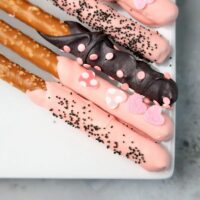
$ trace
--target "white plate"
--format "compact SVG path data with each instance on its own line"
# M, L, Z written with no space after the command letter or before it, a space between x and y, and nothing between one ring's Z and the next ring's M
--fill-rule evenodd
M73 128L58 120L53 118L48 112L32 104L24 94L4 82L0 80L0 177L3 178L98 178L115 179L119 178L128 179L161 179L168 178L173 174L174 166L174 157L175 137L170 141L164 144L172 155L172 163L171 168L163 172L153 173L145 171L141 167L134 165L131 161L116 155L109 151L101 144L90 139ZM2 11L0 11L0 18L11 24L13 26L18 28L36 40L52 48L52 46L48 44L32 29L12 17L10 17ZM51 79L51 77L37 69L31 64L12 52L0 45L0 52L21 65L46 79ZM45 10L64 20L70 20L66 14L45 1L37 0L32 1L33 3L39 5ZM159 29L164 36L168 38L175 51L175 25ZM169 67L169 62L158 68L162 71L169 71L175 79L175 53L173 53L171 61L172 67ZM175 110L171 114L175 122Z

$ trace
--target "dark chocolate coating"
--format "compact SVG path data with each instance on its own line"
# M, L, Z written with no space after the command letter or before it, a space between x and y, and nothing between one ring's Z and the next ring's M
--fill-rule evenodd
M67 44L71 49L70 53L77 57L82 58L84 63L93 66L91 67L97 66L101 67L102 72L112 77L116 80L122 83L126 83L136 92L148 98L153 101L154 100L158 102L161 106L163 103L163 97L169 97L171 106L177 99L178 95L178 89L176 83L171 79L166 79L163 74L152 69L150 65L145 62L140 60L136 60L134 56L128 52L115 50L113 42L105 35L101 32L91 32L80 24L76 22L67 21L66 23L70 26L71 31L71 35L65 36L50 36L40 33L45 39L56 46L61 50ZM137 73L141 71L145 72L145 78L141 80L137 78ZM81 52L78 51L78 44L84 44L86 48L85 51ZM105 55L108 53L113 53L114 57L110 60L105 59ZM94 61L89 59L91 54L98 54L98 59ZM119 69L123 72L123 77L119 78L116 74Z

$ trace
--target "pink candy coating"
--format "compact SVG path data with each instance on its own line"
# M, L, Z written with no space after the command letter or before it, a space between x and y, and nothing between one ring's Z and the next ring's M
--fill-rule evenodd
M78 47L78 51L80 52L84 52L86 48L84 44L79 44Z
M98 55L96 54L91 54L89 58L91 58L89 59L93 61L98 59Z
M105 57L107 61L108 60L112 60L114 56L114 54L112 53L107 53Z
M146 76L144 71L140 71L137 73L137 77L139 80L143 80L145 77Z

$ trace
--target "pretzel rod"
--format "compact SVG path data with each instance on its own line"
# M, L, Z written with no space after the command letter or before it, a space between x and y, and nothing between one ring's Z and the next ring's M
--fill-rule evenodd
M43 107L52 112L54 116L63 120L70 125L86 133L90 137L104 144L107 148L112 150L116 154L124 156L136 163L140 165L145 169L151 171L156 171L163 170L169 167L170 162L170 158L169 154L164 147L140 135L124 126L113 117L92 103L86 100L68 88L57 83L51 82L45 82L41 79L35 76L35 78L27 84L27 77L32 76L31 74L19 66L12 63L4 57L0 55L0 73L7 71L7 74L12 74L16 73L17 78L10 76L7 78L3 78L3 80L7 81L15 86L23 91L27 90L26 93L31 100L38 105ZM35 91L33 86L36 82L37 89ZM22 71L24 75L19 75ZM42 84L45 83L46 87Z
M146 113L144 109L148 106L141 102L142 106L142 112L137 100L137 98L135 104L135 109L139 111L131 112L128 108L128 104L127 99L131 99L129 95L115 87L111 84L99 77L96 78L99 83L99 87L95 89L91 87L84 88L78 83L79 77L84 72L86 72L86 69L81 68L77 63L66 58L61 59L59 63L57 60L56 55L46 48L42 46L35 42L30 38L13 28L3 22L0 22L0 42L6 46L12 49L20 55L24 57L32 62L37 64L37 66L62 79L62 83L102 108L123 121L140 130L155 140L160 141L168 139L171 137L173 124L170 118L165 114L161 115L161 111L158 111L159 116L149 116L147 111ZM119 93L124 101L116 103L115 101L111 105L106 103L106 95L109 89L113 89L118 93ZM67 77L63 80L63 74ZM48 66L44 65L44 63L48 63ZM60 69L60 73L58 75L58 69ZM51 69L51 61L53 66ZM151 113L155 113L153 110ZM31 54L33 56L28 56ZM37 62L34 60L37 59ZM144 117L147 116L147 119ZM145 116L144 111L146 114Z
M172 105L177 99L178 95L178 90L176 84L168 74L163 74L156 71L148 64L142 61L136 60L134 56L126 52L116 50L107 36L102 33L92 32L76 22L65 22L66 28L70 29L70 34L66 34L64 30L61 36L57 35L57 36L51 35L55 27L61 26L59 21L54 21L49 25L48 21L43 19L47 17L51 19L53 17L37 7L23 0L16 0L18 1L11 0L10 3L13 6L7 6L4 1L0 7L10 14L14 14L16 12L16 17L29 25L39 31L40 31L42 27L50 26L46 29L41 31L43 37L50 42L59 48L76 56L79 62L83 62L86 66L97 67L104 73L125 85L131 88L135 91L148 98L153 102L154 101L158 102L161 106L168 107ZM84 45L85 50L80 52L78 46L79 45ZM32 10L38 10L39 14L36 12L32 12ZM169 104L170 105L166 105L166 97ZM26 16L21 14L26 12ZM108 59L104 59L108 56Z
M0 8L5 11L23 21L27 24L40 31L47 34L57 36L67 35L70 34L70 30L67 24L58 20L58 19L47 13L46 13L39 8L31 4L25 0L0 0Z
M57 71L56 67L57 63L56 54L51 51L45 47L39 44L21 32L16 29L13 28L1 20L0 21L0 43L11 49L26 59L30 60L30 61L44 70L56 76L57 76Z
M2 55L0 53L0 78L5 81L24 92L28 91L28 90L32 91L38 89L44 89L46 88L45 83L46 82L37 76L27 71L23 68L16 64L11 62L6 58Z

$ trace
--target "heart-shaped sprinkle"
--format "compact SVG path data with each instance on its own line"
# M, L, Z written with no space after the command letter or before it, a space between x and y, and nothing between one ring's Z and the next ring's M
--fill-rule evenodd
M122 70L117 70L116 74L118 78L123 78L124 74Z
M139 80L143 80L145 77L146 76L144 71L140 71L137 73L137 77Z
M84 44L79 44L78 47L78 51L80 52L84 52L86 48Z
M162 109L161 107L157 105L152 105L154 106L149 107L147 111L145 113L144 117L146 121L154 125L163 125L165 121L165 120L162 114Z
M68 53L70 53L71 49L68 45L65 45L63 48L64 51Z
M118 107L119 105L120 104L126 101L127 99L127 94L121 90L113 88L109 88L106 93L106 95L105 99L106 103L110 109L114 109Z
M98 55L96 54L92 54L89 56L90 60L94 61L98 59Z
M112 60L114 56L114 54L112 53L107 53L105 57L107 61L108 60Z
M79 63L77 64L83 65L83 61L82 58L79 57L75 60Z
M134 4L136 8L136 9L140 10L144 9L147 5L152 3L156 0L134 0Z
M142 96L139 94L135 93L129 97L127 103L129 112L136 114L141 114L145 113L147 109L147 105L143 102L143 96Z
M86 71L85 71L82 73L81 74L78 81L79 81L79 84L84 87L96 87L94 88L98 87L99 83L98 82L95 78L95 73L93 71L89 70L88 70Z

